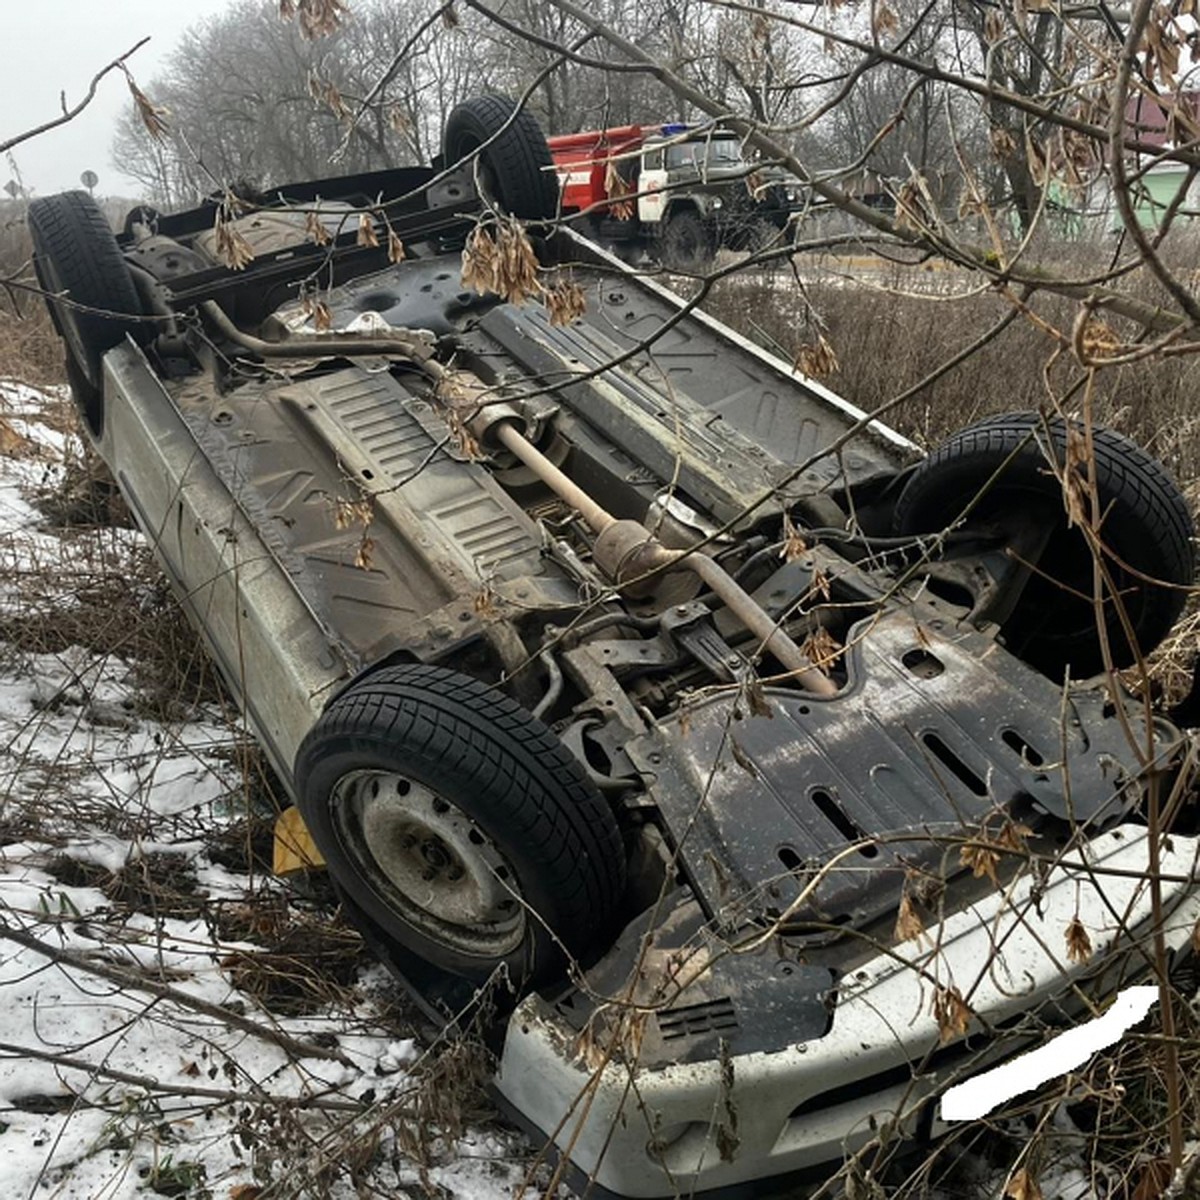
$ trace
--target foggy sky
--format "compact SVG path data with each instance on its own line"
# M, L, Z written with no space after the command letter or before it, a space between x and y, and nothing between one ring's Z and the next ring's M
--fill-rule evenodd
M74 107L97 72L148 34L152 39L128 61L138 85L146 88L183 31L202 19L228 7L232 0L0 0L0 37L0 142L60 114L60 92L66 91L67 107ZM39 195L80 187L80 172L90 169L99 176L96 194L134 197L137 188L109 160L116 119L132 103L124 77L117 71L105 76L91 105L75 120L12 150L24 186ZM15 175L10 163L0 161L0 187ZM275 8L278 0L261 0Z

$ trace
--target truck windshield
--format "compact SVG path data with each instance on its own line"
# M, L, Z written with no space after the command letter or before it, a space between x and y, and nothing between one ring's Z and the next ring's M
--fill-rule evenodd
M707 139L670 145L666 146L666 165L668 169L675 169L691 167L729 166L740 163L742 159L740 144L736 138L720 138L718 139Z

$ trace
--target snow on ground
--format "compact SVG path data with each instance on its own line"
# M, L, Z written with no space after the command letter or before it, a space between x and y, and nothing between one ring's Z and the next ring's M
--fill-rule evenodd
M145 698L146 669L110 649L39 643L33 633L71 615L70 629L134 617L155 599L139 537L127 529L53 529L30 497L63 479L70 441L40 420L47 400L29 389L0 381L0 635L23 635L0 648L0 1196L109 1200L153 1194L259 1200L264 1197L390 1195L416 1187L479 1200L512 1195L525 1176L526 1144L487 1123L471 1050L413 1024L395 985L361 951L356 935L333 923L330 908L292 895L250 850L255 831L268 855L266 810L243 779L244 739L217 702L189 697L168 720ZM83 611L101 569L129 600L125 613ZM463 1121L466 1104L485 1121Z

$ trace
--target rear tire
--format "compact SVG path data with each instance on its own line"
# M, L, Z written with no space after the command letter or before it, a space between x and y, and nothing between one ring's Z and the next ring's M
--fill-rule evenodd
M536 119L525 109L518 110L512 99L497 95L486 95L464 101L453 109L447 121L443 139L443 156L448 165L459 163L479 151L480 171L488 199L508 213L529 220L548 220L556 215L558 204L558 185L548 144Z
M966 525L1012 532L1016 522L1042 519L1052 523L1049 544L1001 632L1013 653L1050 676L1061 677L1068 665L1074 678L1095 674L1104 668L1093 603L1093 560L1081 531L1067 527L1061 487L1045 459L1047 449L1060 467L1065 458L1066 426L1060 419L1049 422L1049 447L1043 422L1036 413L1002 415L968 426L952 436L914 471L897 504L893 523L900 534L929 534L943 529L986 486ZM1093 427L1096 482L1102 516L1101 539L1109 552L1105 562L1121 598L1137 644L1131 647L1111 598L1105 601L1107 634L1115 666L1126 667L1161 643L1182 610L1195 570L1192 541L1195 531L1187 502L1164 468L1127 437L1107 428Z
M300 811L337 883L385 936L446 975L481 983L502 967L519 988L549 978L563 967L564 952L583 957L598 947L614 917L624 886L624 857L617 825L609 806L562 743L543 724L509 698L469 677L436 666L406 665L380 669L337 696L302 743L294 770Z
M129 319L143 315L143 307L118 244L102 212L89 193L75 191L31 200L27 217L34 249L34 265L40 285L49 294L46 301L56 328L66 343L68 377L80 409L93 435L98 438L104 429L102 358L130 334L136 336L144 332L144 323ZM84 308L77 308L51 296L60 293Z

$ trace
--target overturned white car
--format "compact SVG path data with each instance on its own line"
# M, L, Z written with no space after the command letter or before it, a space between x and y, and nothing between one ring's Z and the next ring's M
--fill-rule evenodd
M1035 412L998 417L963 430L930 456L553 222L557 201L545 143L533 120L496 96L458 107L436 166L302 184L169 216L138 209L117 238L82 192L39 199L29 209L37 256L86 426L320 848L349 911L427 1010L446 1020L486 1014L500 1051L495 1087L503 1106L580 1179L626 1197L691 1194L835 1162L848 1153L934 1132L938 1090L1149 972L1156 928L1169 955L1185 952L1200 908L1181 733L1111 681L1170 630L1193 578L1192 522L1176 486L1127 438ZM1084 517L1068 526L1064 488Z

